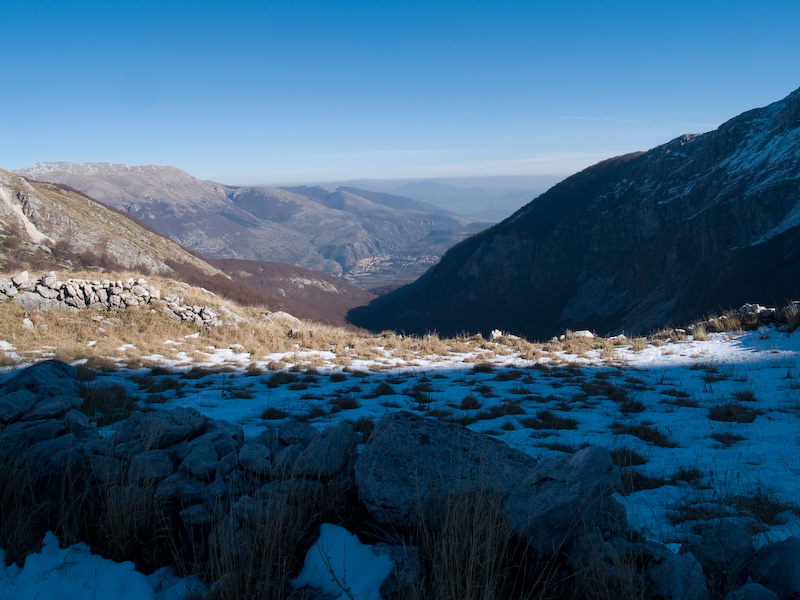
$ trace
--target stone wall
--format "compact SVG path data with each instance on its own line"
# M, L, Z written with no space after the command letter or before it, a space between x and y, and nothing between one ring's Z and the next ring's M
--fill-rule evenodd
M89 280L71 278L65 281L59 281L54 271L48 272L39 279L31 279L27 271L23 271L9 279L0 278L0 302L11 300L26 309L43 311L55 309L68 310L86 309L103 312L121 310L131 307L146 306L163 311L170 316L179 320L193 322L199 325L215 326L220 324L217 310L209 306L186 305L175 295L162 296L160 291L147 283L143 278L111 281L107 279Z

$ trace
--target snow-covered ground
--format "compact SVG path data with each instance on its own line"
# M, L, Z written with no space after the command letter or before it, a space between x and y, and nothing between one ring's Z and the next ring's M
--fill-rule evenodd
M473 430L485 432L534 457L551 457L589 444L607 447L618 461L630 462L627 490L618 497L627 510L630 525L654 539L678 546L687 537L699 510L747 515L748 500L775 503L779 515L758 526L757 545L800 534L800 520L794 503L800 496L800 332L790 334L773 329L735 334L711 334L708 341L667 342L638 350L624 345L610 351L592 350L582 356L549 352L534 360L525 360L515 353L501 355L475 346L471 351L445 356L414 356L412 361L395 359L392 352L376 350L376 359L351 361L347 368L340 367L333 352L303 350L261 357L255 362L239 348L209 349L206 363L190 365L149 356L164 367L156 372L123 370L100 373L88 386L122 386L142 400L142 405L157 410L189 405L210 417L239 423L250 437L288 417L304 417L321 429L344 420L377 419L388 411L403 409L461 422ZM22 576L12 569L0 573L0 585L10 586Z

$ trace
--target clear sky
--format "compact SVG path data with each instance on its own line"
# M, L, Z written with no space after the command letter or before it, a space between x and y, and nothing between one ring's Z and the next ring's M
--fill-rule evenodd
M0 168L15 169L40 161L61 160L173 165L199 177L231 184L282 184L362 177L385 178L507 174L569 174L609 156L653 147L683 133L708 131L741 112L779 100L800 86L800 1L796 0L591 0L252 0L209 1L205 0L0 0L3 129L0 147Z

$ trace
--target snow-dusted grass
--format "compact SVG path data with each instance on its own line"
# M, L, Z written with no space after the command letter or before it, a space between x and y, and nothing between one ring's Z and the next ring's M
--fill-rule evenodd
M287 418L300 418L322 428L344 421L357 423L366 436L381 414L401 408L460 423L493 436L537 458L552 457L591 444L607 447L623 472L624 490L618 497L626 508L631 526L662 542L681 543L700 519L735 514L747 517L758 545L800 533L800 464L796 459L800 445L800 334L777 331L715 332L711 326L695 339L685 335L636 340L572 338L541 345L505 337L490 343L479 336L452 340L406 338L389 333L373 336L309 325L300 336L268 323L264 330L171 328L155 319L141 337L130 321L115 326L113 336L104 319L59 325L61 319L84 319L84 314L34 317L34 331L0 325L4 377L35 360L57 356L81 366L88 402L93 390L115 390L119 397L135 398L139 409L158 410L190 405L210 417L240 423L249 437ZM78 332L80 344L60 346L60 336ZM23 319L11 305L5 319ZM114 422L100 420L100 425L113 430ZM103 343L103 330L114 343ZM253 566L241 558L243 571Z

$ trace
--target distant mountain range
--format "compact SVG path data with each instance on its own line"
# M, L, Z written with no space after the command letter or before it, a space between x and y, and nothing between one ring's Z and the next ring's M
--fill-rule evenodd
M79 270L97 271L99 279L106 271L129 271L166 276L202 286L245 304L264 305L271 310L284 310L299 317L343 326L348 309L367 303L373 295L334 276L288 265L265 262L229 260L209 261L189 251L122 211L107 206L62 185L32 182L0 169L0 269L12 273L25 269L40 273L53 269L67 276Z
M288 188L236 187L197 179L176 168L161 166L133 166L105 163L50 162L37 164L14 173L36 181L64 184L117 209L124 211L178 243L208 258L253 260L286 263L336 275L369 290L385 290L413 280L435 263L448 247L488 226L488 222L457 214L410 198L349 188L298 187Z
M634 153L604 161L564 180L499 224L456 245L422 278L350 314L353 323L376 330L389 329L418 333L490 332L494 327L541 340L567 329L592 329L600 333L642 333L665 324L685 322L715 310L748 302L775 304L800 297L800 89L777 103L747 112L703 135L685 135L644 153Z
M535 176L484 176L385 180L360 179L329 184L332 187L348 186L361 189L411 197L466 216L496 222L506 218L532 199L562 180L564 176L537 175Z

